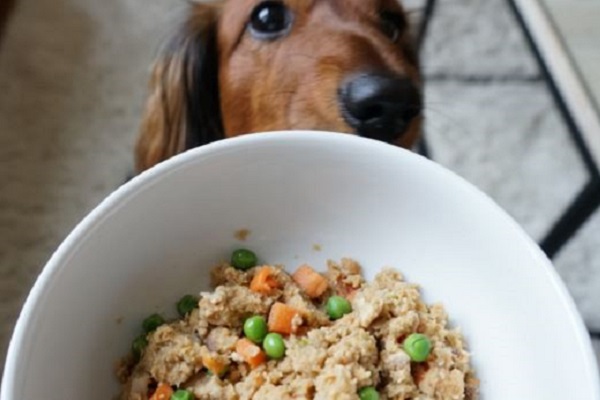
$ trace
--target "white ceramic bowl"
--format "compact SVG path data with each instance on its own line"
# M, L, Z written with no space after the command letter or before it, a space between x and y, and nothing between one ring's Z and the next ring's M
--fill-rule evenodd
M354 257L362 263L369 279L383 266L390 265L402 270L409 280L422 284L427 302L444 302L454 323L460 325L469 342L485 400L525 399L530 400L600 400L598 374L589 339L573 302L551 265L532 241L492 201L457 176L415 154L374 141L333 133L279 132L227 140L189 151L139 176L112 194L73 231L47 264L29 296L14 332L4 373L0 400L107 400L119 390L113 375L113 362L127 351L143 317L154 311L170 313L177 298L184 293L206 289L208 269L241 244L234 239L234 232L243 227L253 231L244 246L254 249L264 261L285 263L291 270L304 260L322 267L328 258ZM320 244L322 251L314 251L313 244Z

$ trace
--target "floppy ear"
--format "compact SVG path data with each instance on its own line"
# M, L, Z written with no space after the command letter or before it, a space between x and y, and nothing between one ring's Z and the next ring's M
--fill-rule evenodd
M217 22L219 10L215 4L192 3L187 18L177 33L166 46L153 66L150 84L150 94L145 107L140 134L136 143L135 154L136 170L140 172L187 149L205 144L223 137L223 132L220 112L218 83Z

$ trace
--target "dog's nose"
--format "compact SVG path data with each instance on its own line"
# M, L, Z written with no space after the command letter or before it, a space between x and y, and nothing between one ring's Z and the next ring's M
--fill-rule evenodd
M343 116L346 121L359 135L374 139L391 142L399 138L407 128L412 119L421 112L421 97L418 89L409 79L385 73L364 73L352 76L344 81L339 92L340 104Z

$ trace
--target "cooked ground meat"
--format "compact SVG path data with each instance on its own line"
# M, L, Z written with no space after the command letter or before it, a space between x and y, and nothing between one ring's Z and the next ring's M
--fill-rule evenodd
M197 399L323 399L359 399L359 390L369 386L378 392L381 399L429 400L476 400L478 384L460 331L448 327L448 317L442 305L427 305L422 301L418 286L405 282L401 274L393 269L383 269L370 284L363 280L360 266L348 258L339 263L329 262L326 274L315 274L308 276L290 275L278 266L258 266L242 272L228 264L217 266L212 273L215 290L199 294L198 307L179 320L166 323L147 335L147 344L137 361L131 354L120 363L118 375L122 383L121 400L161 400L157 388L163 387L164 391L186 390ZM281 330L285 353L282 358L270 357L262 350L260 342L254 344L244 336L244 322L252 316L263 316L270 330L282 321L290 325ZM417 362L403 344L405 339L415 333L424 334L431 344L424 362ZM326 302L332 296L340 296L349 301L352 309L333 321ZM271 316L275 304L289 315L289 321Z

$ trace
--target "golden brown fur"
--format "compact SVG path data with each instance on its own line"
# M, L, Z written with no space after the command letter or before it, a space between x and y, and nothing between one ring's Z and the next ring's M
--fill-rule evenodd
M207 4L193 3L185 23L154 66L151 81L151 89L136 149L136 167L139 172L186 149L226 137L261 131L307 129L354 132L339 112L338 89L345 76L365 70L384 70L410 79L420 87L419 69L408 30L403 30L398 41L394 43L381 32L378 21L381 10L392 11L400 15L405 14L396 0L285 0L285 4L294 11L294 23L290 35L274 41L258 41L248 34L246 26L252 10L260 0L226 0ZM416 116L404 134L398 133L397 145L410 147L419 136L421 118Z

